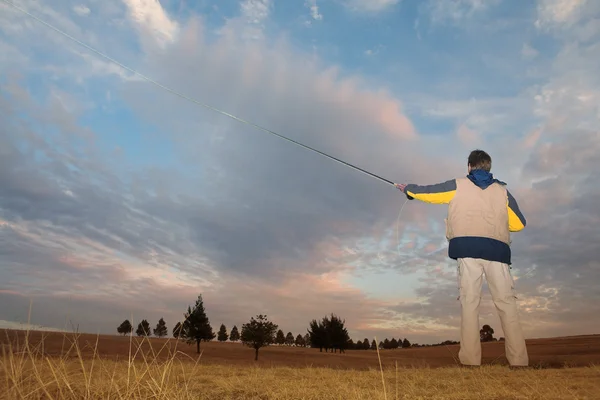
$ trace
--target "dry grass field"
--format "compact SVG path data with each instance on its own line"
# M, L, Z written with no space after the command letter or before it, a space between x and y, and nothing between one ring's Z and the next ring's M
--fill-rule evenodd
M13 399L318 399L600 399L600 366L600 336L587 336L532 340L528 341L533 369L513 371L506 368L502 343L484 343L485 366L479 369L457 368L455 361L458 346L371 351L349 351L345 354L320 353L314 349L273 346L261 349L258 362L253 362L253 351L238 344L212 342L203 344L200 357L195 352L195 347L165 339L140 339L136 337L126 337L14 331L0 331L2 350L0 357L0 398Z

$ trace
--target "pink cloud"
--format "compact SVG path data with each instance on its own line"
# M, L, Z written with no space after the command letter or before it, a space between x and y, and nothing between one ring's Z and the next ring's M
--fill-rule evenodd
M542 128L537 128L532 131L526 135L525 139L523 141L523 146L526 148L533 148L536 144L540 138L542 133Z
M479 133L470 128L465 124L461 124L457 130L456 134L460 141L465 145L469 147L474 147L481 143L481 139Z

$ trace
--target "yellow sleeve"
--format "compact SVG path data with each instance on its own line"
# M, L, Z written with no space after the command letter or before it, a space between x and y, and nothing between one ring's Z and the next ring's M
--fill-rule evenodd
M520 231L524 229L526 225L526 220L521 212L517 203L515 199L510 192L507 192L508 196L507 206L508 210L508 216L509 230L512 232L516 232Z
M430 185L424 185L424 186L412 184L407 185L405 189L405 193L409 199L415 199L432 204L448 204L453 198L456 192L456 180L452 179L441 183Z

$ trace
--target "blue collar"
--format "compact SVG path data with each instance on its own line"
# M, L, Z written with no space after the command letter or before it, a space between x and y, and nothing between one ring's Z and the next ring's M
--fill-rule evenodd
M502 185L506 185L507 184L494 178L490 172L480 169L473 169L467 176L473 183L482 189L485 189L494 183L498 183Z

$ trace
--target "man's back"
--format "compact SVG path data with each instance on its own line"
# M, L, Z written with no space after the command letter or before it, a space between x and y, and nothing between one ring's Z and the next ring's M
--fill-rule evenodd
M479 185L471 179L467 178L455 179L456 185L456 190L453 198L449 203L446 225L446 236L449 241L449 257L456 259L466 257L480 258L492 261L510 263L511 254L510 249L510 235L508 223L508 198L506 188L499 182L493 182L488 185Z
M519 208L515 199L506 188L504 182L498 181L488 170L476 169L469 172L466 177L449 180L438 184L430 185L422 185L410 184L405 186L404 191L409 198L435 204L449 204L446 232L449 243L448 256L453 259L471 257L511 264L510 232L520 231L525 227L526 221Z

